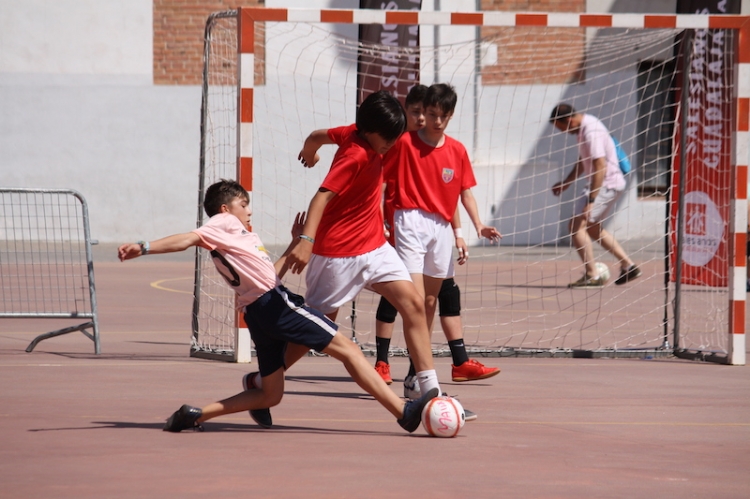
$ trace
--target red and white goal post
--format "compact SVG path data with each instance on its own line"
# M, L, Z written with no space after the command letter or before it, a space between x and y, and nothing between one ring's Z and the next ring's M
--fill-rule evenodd
M364 50L388 58L418 57L421 83L445 82L455 86L460 101L447 131L467 146L479 184L473 189L484 223L496 225L504 237L500 246L488 246L471 236L472 257L468 265L457 269L456 280L462 292L464 338L474 355L627 356L677 355L736 365L745 364L745 308L748 158L750 154L750 17L731 15L687 15L404 11L326 9L244 8L213 15L207 22L201 145L201 190L219 178L236 177L252 195L253 227L273 255L287 246L294 214L305 209L329 167L333 151L322 148L319 167L304 170L296 158L309 131L353 123L357 97L357 58ZM550 195L550 186L563 178L578 155L575 140L555 132L548 121L553 105L565 101L601 119L629 154L634 167L615 215L605 224L644 271L642 277L622 287L609 284L598 290L571 290L567 286L583 270L567 236L575 193L559 198ZM251 344L232 297L205 254L197 253L192 355L248 362ZM370 24L421 27L421 45L405 54L392 46L363 45L357 38L357 27ZM378 297L363 291L352 308L350 326L342 309L340 324L366 348L374 343L374 312ZM727 176L710 180L712 194L699 196L689 191L693 165L703 162ZM691 72L701 66L719 76L705 81ZM288 286L304 293L304 281L295 276L286 278ZM615 277L620 268L606 254L596 253L597 260L608 262ZM436 354L447 350L436 332L432 340ZM394 336L393 353L402 353L406 346ZM679 44L691 47L679 61ZM680 167L687 182L678 183ZM701 263L708 250L711 262ZM679 70L686 60L690 71Z

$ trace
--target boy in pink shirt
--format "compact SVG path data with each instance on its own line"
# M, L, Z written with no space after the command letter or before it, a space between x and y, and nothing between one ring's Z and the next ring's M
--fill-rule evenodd
M210 251L217 269L236 293L258 355L260 377L251 387L236 395L200 408L184 405L168 418L163 431L176 432L191 428L202 429L201 423L219 416L249 410L263 410L278 404L282 400L284 389L284 356L288 345L297 344L329 355L342 362L353 379L396 417L399 424L410 433L419 427L422 409L430 399L438 395L439 390L433 389L418 401L401 401L372 369L359 348L347 338L337 333L337 326L318 311L306 306L303 298L287 290L280 281L287 269L291 245L274 265L257 235L247 230L251 215L248 193L237 182L223 180L207 188L204 203L205 212L211 217L205 225L191 232L169 236L155 241L124 244L118 248L118 257L122 261L153 253L167 253L181 251L193 246L200 246ZM267 420L270 427L270 412Z

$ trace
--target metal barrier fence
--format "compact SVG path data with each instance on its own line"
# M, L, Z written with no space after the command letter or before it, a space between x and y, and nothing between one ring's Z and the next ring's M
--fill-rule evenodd
M94 342L95 354L100 354L99 332L92 251L87 204L82 195L74 190L54 189L0 188L0 293L2 300L0 307L0 318L50 318L89 319L80 324L41 334L31 342L26 351L31 352L40 341L73 332L80 331Z

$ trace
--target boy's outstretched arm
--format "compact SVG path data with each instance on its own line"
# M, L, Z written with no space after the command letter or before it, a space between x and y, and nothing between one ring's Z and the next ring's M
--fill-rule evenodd
M478 212L476 201L470 189L466 189L461 192L461 201L475 227L478 237L486 237L493 243L498 241L503 236L493 227L485 226L481 221Z
M279 278L283 278L289 267L287 263L287 258L293 249L300 234L303 234L304 226L306 219L306 212L298 212L297 214L291 231L292 239L288 247L274 265L276 272Z
M291 244L292 248L286 258L286 263L291 271L296 274L300 274L307 264L311 256L315 237L325 208L328 202L337 194L324 188L320 188L313 197L311 201L307 212L307 216L302 233Z
M177 252L183 251L190 247L200 245L201 241L200 237L196 233L190 232L188 233L178 234L165 237L148 243L148 254L159 254ZM128 243L121 245L118 249L118 258L123 261L139 257L144 254L141 244L137 243Z
M298 159L304 166L309 168L314 166L320 159L317 153L318 150L321 146L329 144L334 144L334 141L329 138L327 129L320 129L314 131L306 138L301 151L298 156Z

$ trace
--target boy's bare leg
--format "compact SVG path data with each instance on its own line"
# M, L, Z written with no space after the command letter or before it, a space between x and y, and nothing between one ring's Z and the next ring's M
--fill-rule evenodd
M425 311L428 329L431 333L433 330L434 318L438 300L438 295L441 289L444 278L437 278L419 274L422 278L425 303ZM413 279L416 274L412 274Z
M585 271L587 276L592 276L596 273L593 252L593 247L591 239L586 229L587 224L584 216L580 215L575 217L571 222L571 230L573 243L580 258L585 266Z
M626 269L635 263L629 257L624 250L619 244L611 233L602 228L601 222L587 225L587 231L591 239L598 242L603 248L617 258L622 268Z
M282 400L284 389L284 369L282 368L268 376L263 377L263 384L261 389L257 389L244 391L226 399L212 403L202 408L202 414L197 422L201 423L219 416L241 412L253 409L269 408L278 404Z
M462 324L460 316L448 316L446 317L440 317L440 320L443 331L447 340L451 341L463 338Z
M309 353L310 348L302 345L290 343L287 346L285 354L285 366L287 370L295 363L303 357Z
M430 337L424 310L424 302L422 298L417 292L412 282L408 281L390 281L392 282L372 284L373 289L384 297L397 308L402 317L404 329L404 335L410 355L417 371L434 370Z
M336 334L331 342L323 352L342 362L350 375L359 386L372 396L397 418L402 418L405 402L390 389L369 363L358 346L348 339L340 334Z
M392 339L395 323L390 323L376 320L376 329L375 329L377 337L381 338Z

